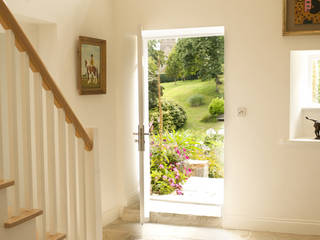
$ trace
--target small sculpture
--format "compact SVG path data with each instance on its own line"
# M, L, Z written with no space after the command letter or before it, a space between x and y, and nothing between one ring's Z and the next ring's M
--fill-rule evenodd
M307 117L306 118L306 119L311 121L314 122L315 133L316 137L315 139L319 139L320 141L320 122L317 120L311 119Z

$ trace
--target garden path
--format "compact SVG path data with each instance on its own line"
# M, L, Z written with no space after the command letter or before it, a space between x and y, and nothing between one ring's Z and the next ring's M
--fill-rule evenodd
M200 204L211 205L223 205L224 197L224 179L209 178L197 177L190 177L187 182L183 186L183 191L184 195L177 195L175 192L171 194L167 195L152 195L150 200L166 201L182 203Z

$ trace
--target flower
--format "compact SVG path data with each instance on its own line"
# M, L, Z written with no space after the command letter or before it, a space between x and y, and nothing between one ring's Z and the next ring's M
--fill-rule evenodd
M165 174L162 178L165 180L169 179L168 178Z
M161 163L159 166L160 169L163 169L164 167Z
M188 167L187 173L190 174L192 173L192 170L189 168Z
M206 133L209 137L213 137L216 133L216 131L212 128L211 128L207 130Z
M186 150L187 149L183 148L183 151L186 152Z
M183 194L181 190L176 190L177 195L183 195Z
M174 177L178 180L180 177L181 176L177 175Z

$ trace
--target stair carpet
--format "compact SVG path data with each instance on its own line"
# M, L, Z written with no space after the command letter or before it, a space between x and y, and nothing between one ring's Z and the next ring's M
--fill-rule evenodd
M6 222L5 221L3 226L7 229L12 228L29 221L43 214L43 210L35 209L24 209L26 210L22 210L20 215L19 216L15 216L9 217L9 218ZM12 180L0 180L0 190L4 190L8 188L9 187L14 186L14 181ZM47 240L62 240L66 238L66 235L61 233L56 233L58 234L47 234Z

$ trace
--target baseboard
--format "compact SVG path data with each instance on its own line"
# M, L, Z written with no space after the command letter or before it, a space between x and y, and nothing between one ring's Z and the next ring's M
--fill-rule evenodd
M223 227L227 229L237 229L257 231L275 232L286 233L298 234L309 235L320 235L320 220L315 220L293 219L268 218L260 217L253 217L243 216L225 215L223 218Z
M102 217L102 222L103 226L105 226L113 222L119 218L120 218L120 212L121 208L119 207L115 207L110 209L109 209L103 212Z

